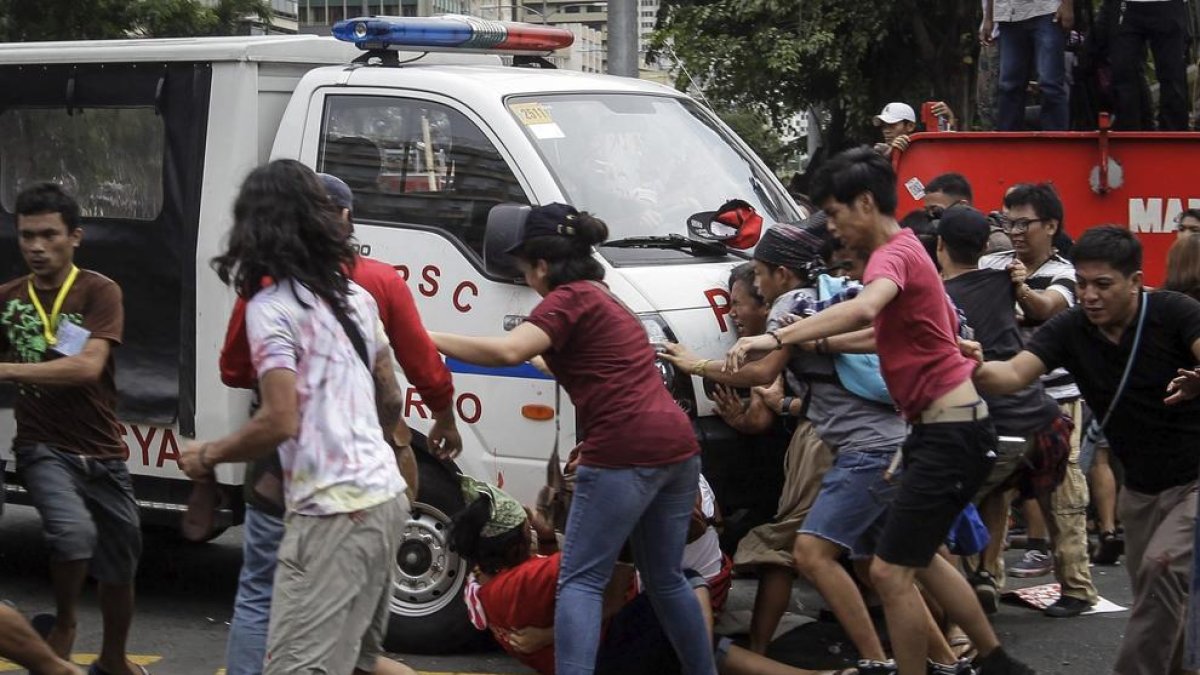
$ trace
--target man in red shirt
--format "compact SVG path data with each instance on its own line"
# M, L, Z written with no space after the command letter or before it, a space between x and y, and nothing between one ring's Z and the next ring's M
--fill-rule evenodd
M981 485L994 462L997 439L987 408L970 381L975 364L959 352L956 335L957 317L933 263L916 236L896 223L896 176L889 162L866 147L844 152L828 162L814 178L813 199L828 214L830 230L846 247L870 254L861 294L813 316L760 336L741 339L728 354L727 367L736 370L750 353L780 349L786 344L813 343L819 353L846 351L849 344L862 344L872 330L888 391L913 427L903 446L905 472L871 564L871 577L883 603L899 675L919 675L926 672L927 625L915 583L918 578L955 624L960 625L978 648L983 675L1026 674L1034 671L1004 653L970 586L947 561L936 554L955 519Z
M282 478L277 454L248 466L245 493L247 504L244 533L244 559L227 650L227 672L231 675L257 675L262 673L277 551L283 533ZM453 381L424 327L406 283L390 265L358 255L350 280L364 288L375 300L396 360L433 414L434 424L428 436L428 448L440 457L453 458L462 448L453 410ZM245 323L247 298L238 298L231 315L219 362L222 381L229 387L254 389L258 376L252 365ZM329 174L319 174L332 201L340 208L347 238L352 234L352 192L344 182ZM416 465L408 442L412 435L402 420L393 434L397 447L406 452L397 455L406 481L416 491ZM411 673L405 666L381 658L379 675Z

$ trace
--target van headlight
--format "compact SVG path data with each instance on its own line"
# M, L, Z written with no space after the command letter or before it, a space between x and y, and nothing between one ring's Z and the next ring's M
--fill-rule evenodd
M695 398L689 378L686 374L679 371L669 362L659 356L655 361L655 365L665 386L681 409L690 416L696 409ZM657 313L644 313L638 315L651 343L657 352L661 353L668 342L677 344L678 340L663 317Z

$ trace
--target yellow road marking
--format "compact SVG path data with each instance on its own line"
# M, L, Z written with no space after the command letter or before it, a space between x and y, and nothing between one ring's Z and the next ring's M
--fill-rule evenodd
M163 657L158 655L136 655L130 654L127 658L132 662L138 665L148 666L161 661ZM95 662L99 655L92 653L74 653L71 658L72 662L78 665L88 666ZM11 672L23 670L21 667L7 660L0 659L0 672Z

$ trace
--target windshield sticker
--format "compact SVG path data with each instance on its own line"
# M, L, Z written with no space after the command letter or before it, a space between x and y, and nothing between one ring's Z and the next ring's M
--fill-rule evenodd
M924 185L918 178L914 177L905 182L905 186L913 200L919 201L923 199L926 194Z
M565 134L554 120L549 110L539 102L510 104L510 109L520 122L527 127L534 137L540 140L565 138Z
M554 139L560 139L565 138L565 134L561 129L558 124L552 122L548 124L541 124L529 125L528 128L533 135L539 140Z
M551 114L547 108L540 103L534 102L530 103L516 103L510 105L510 109L513 113L524 125L528 126L547 125L555 123Z

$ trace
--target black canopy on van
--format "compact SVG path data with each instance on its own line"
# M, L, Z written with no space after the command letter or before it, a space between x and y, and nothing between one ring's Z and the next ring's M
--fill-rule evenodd
M34 182L49 180L63 183L84 205L84 240L77 255L78 265L107 275L119 283L124 295L125 343L116 351L120 417L123 421L164 425L177 422L183 435L195 434L196 250L211 74L210 65L202 63L63 64L59 65L0 65L0 216L0 281L28 273L16 244L13 200L18 190ZM12 406L14 390L0 390L0 405Z

